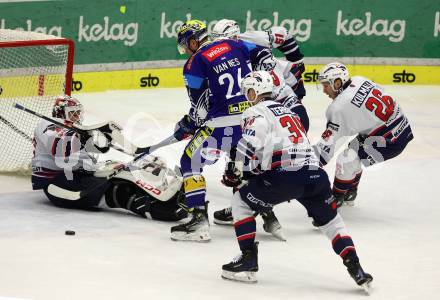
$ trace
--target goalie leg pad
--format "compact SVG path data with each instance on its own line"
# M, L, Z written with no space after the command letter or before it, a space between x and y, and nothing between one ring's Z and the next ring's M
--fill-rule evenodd
M97 178L92 175L81 172L73 172L73 176L72 180L68 180L63 173L54 178L52 182L48 186L44 188L44 191L49 200L56 206L65 208L86 209L90 209L98 206L106 188L107 188L107 180L103 178Z
M129 210L138 215L143 217L166 221L176 221L187 217L187 213L183 208L179 207L178 203L179 192L168 201L159 201L148 194L132 183L124 180L114 180L111 185L107 190L105 194L105 200L107 205L111 208L121 208Z

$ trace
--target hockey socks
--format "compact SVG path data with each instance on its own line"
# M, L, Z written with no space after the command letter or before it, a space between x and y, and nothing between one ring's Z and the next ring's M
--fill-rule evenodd
M184 188L187 206L190 208L196 207L203 208L205 205L206 185L205 178L201 174L185 173L184 176Z
M342 218L338 213L331 221L324 225L319 227L321 231L325 234L332 243L333 251L343 259L349 252L353 252L356 255L354 244L351 238L348 234L346 229L345 224Z
M254 215L249 217L245 218L234 223L234 226L238 243L241 250L242 251L249 250L253 248L254 246L254 242L256 234L256 223Z

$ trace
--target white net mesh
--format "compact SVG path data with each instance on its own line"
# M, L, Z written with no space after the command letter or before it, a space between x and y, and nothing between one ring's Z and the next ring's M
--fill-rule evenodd
M32 139L34 130L40 119L34 116L13 107L16 102L25 107L50 117L55 98L59 95L63 94L65 90L68 55L70 49L67 40L58 37L31 32L0 29L0 172L14 172L30 169L30 163L33 153ZM11 42L22 41L53 41L55 38L59 41L60 45L47 45L51 42L39 42L37 46L31 42L17 46Z

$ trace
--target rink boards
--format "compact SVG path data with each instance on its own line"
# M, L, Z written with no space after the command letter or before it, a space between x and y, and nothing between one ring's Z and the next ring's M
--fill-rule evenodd
M181 67L175 67L171 68L151 68L120 70L78 72L74 72L72 83L72 93L85 92L99 92L109 90L129 90L159 88L175 88L184 86ZM381 84L414 85L440 85L440 66L392 66L370 65L348 65L351 76L360 75L370 78L376 82ZM12 93L14 97L37 95L50 95L59 93L59 78L54 81L54 75L49 75L41 79L41 75L25 76L9 76L4 72L0 77L0 98L10 98ZM324 65L307 65L303 77L305 83L317 83L317 78L320 68ZM21 87L17 89L16 86L21 78L26 84L20 84Z
M184 87L182 72L182 68L178 68L159 68L128 70L96 72L88 72L74 73L72 87L72 92L97 92L109 90L145 89L158 88L167 88ZM391 66L369 65L348 65L349 70L351 75L361 75L372 79L381 84L425 85L440 85L440 66ZM316 83L317 78L320 68L324 65L308 65L303 76L305 83Z

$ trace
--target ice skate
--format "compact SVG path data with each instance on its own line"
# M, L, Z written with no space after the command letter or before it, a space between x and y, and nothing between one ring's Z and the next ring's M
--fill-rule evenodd
M357 188L353 188L346 192L344 200L344 205L350 206L354 206L354 200L356 199L357 195Z
M335 194L334 197L338 208L339 208L344 205L349 206L354 206L354 200L356 199L357 195L357 188L353 188L349 190L344 194Z
M192 217L190 221L186 223L174 226L171 229L171 239L175 241L188 241L203 242L207 242L211 240L209 227L209 223L206 211L200 209L194 208L192 212Z
M229 263L222 266L222 278L234 281L238 281L248 283L256 283L257 281L256 273L258 270L258 242L255 242L252 250L247 250L243 251L240 255L236 257Z
M360 264L357 259L346 258L343 263L347 268L348 272L355 282L361 287L362 287L367 294L370 294L372 287L371 283L373 279L373 277L369 274L364 272Z
M233 207L228 207L221 210L215 211L214 214L214 223L220 225L233 225L232 208Z
M282 241L286 241L286 239L281 229L283 229L282 228L278 220L273 211L269 211L269 212L260 214L262 217L264 222L263 227L264 231L271 234L278 239Z

